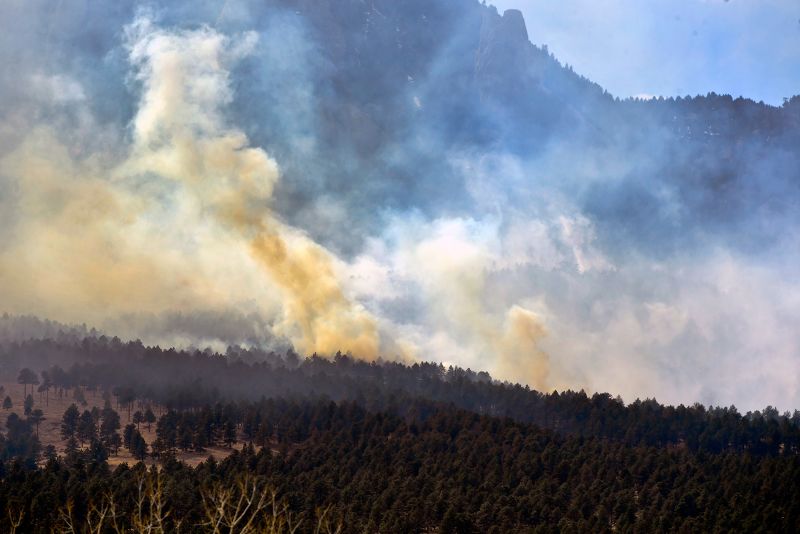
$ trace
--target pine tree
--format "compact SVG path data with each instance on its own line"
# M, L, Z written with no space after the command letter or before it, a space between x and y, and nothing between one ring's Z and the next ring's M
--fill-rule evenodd
M68 440L74 438L76 434L80 417L79 410L75 404L71 404L67 409L62 417L61 432L62 439Z
M77 436L81 443L90 443L97 439L97 429L95 419L90 411L85 410L81 415L78 421L77 430Z
M24 368L20 370L17 381L19 383L24 385L24 391L23 395L27 395L27 384L35 385L39 385L39 380L37 374L29 368Z
M40 423L45 420L45 418L42 410L37 408L31 411L29 419L35 426L37 439L39 435L38 432Z
M156 434L161 444L162 452L173 452L177 445L177 440L178 436L177 431L177 423L178 415L174 410L170 410L158 420L156 431Z
M150 431L152 423L155 423L157 419L151 408L148 406L144 414L143 422L147 424L147 430Z
M34 404L34 402L33 395L29 394L25 397L24 402L24 413L26 416L30 414L33 408Z
M73 434L67 440L65 447L65 453L69 456L73 456L77 453L79 448L79 444L77 440Z
M120 438L118 432L120 426L120 417L111 407L108 403L101 413L100 438L101 442L115 454L120 442Z
M132 420L132 421L136 426L137 430L139 430L139 426L142 421L143 423L144 417L144 415L141 411L137 410L137 411L133 413Z
M223 435L223 439L226 445L230 448L237 440L236 429L236 425L230 421L226 421L224 428Z
M185 425L181 427L180 432L178 443L179 447L184 451L187 451L193 447L193 435L191 430L192 429Z
M55 461L58 457L57 450L55 446L50 444L45 447L43 454L44 458L50 461Z
M142 461L146 459L147 455L147 445L144 439L141 434L137 431L135 431L132 438L131 449L132 455L138 460Z
M139 432L138 431L135 425L130 423L125 426L123 433L123 446L128 449L132 451L132 440L135 432Z
M105 445L99 440L96 439L91 442L88 453L90 458L94 461L98 463L102 463L108 461L108 451Z

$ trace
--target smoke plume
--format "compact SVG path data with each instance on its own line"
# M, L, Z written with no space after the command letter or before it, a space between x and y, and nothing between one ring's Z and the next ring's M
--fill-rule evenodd
M278 166L262 149L250 147L245 133L225 125L222 107L231 101L227 65L251 51L257 36L251 33L231 40L207 28L194 31L172 33L155 29L148 19L140 19L128 29L130 56L144 90L134 124L134 143L130 159L123 165L123 172L150 173L176 182L194 204L197 216L211 217L228 231L232 239L245 241L252 255L270 279L280 288L285 315L278 331L293 341L301 351L329 354L337 350L351 351L366 359L377 356L379 339L375 322L366 311L349 300L341 288L329 253L302 233L281 223L269 209L272 193L279 176Z
M732 96L621 101L557 61L515 10L503 13L476 0L315 0L176 0L143 10L141 0L108 2L28 0L0 2L0 184L0 311L51 319L163 345L295 347L300 353L348 351L363 359L405 357L458 365L543 389L584 389L676 403L736 404L741 409L800 406L800 283L797 276L800 246L800 98L776 107Z
M230 39L207 27L186 31L162 31L144 14L126 28L126 48L141 97L132 125L130 145L116 162L111 151L79 154L47 126L35 127L18 148L2 160L2 172L17 177L17 208L19 220L14 244L2 251L3 299L6 306L59 319L101 322L111 314L247 307L263 314L277 313L272 334L289 339L300 351L329 354L337 350L351 351L364 358L376 358L380 340L373 317L344 294L330 253L302 232L283 223L270 209L272 192L279 177L278 165L264 150L250 146L246 134L226 123L224 108L232 98L229 76L231 65L251 51L258 36L250 32Z

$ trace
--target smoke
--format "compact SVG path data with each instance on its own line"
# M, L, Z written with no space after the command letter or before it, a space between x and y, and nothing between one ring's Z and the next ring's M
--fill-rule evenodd
M427 358L433 355L442 360L478 369L488 368L497 378L524 382L539 388L547 388L551 383L549 357L539 346L547 331L541 318L521 302L514 302L503 311L504 298L495 298L488 284L489 277L498 270L506 254L495 245L498 229L496 225L468 219L441 219L430 222L412 216L395 219L381 240L375 240L365 253L355 259L351 267L353 292L361 300L371 304L399 344L418 357ZM385 288L396 288L387 293Z
M520 381L542 390L547 388L550 384L549 369L549 355L542 350L540 342L546 336L546 332L541 323L541 319L533 312L515 304L507 313L505 328L502 338L496 342L495 350L497 355L497 362L495 366L495 374L513 381Z
M542 41L517 15L503 16L476 1L281 2L241 0L161 3L157 12L137 10L139 2L64 2L56 12L46 1L0 3L0 96L0 281L0 309L81 324L163 345L296 347L300 353L346 351L363 358L396 356L438 361L492 372L494 376L544 389L581 388L669 402L731 404L746 408L800 405L798 243L797 107L777 108L721 97L689 102L619 102L526 40Z
M231 346L257 348L283 353L291 346L289 340L279 336L263 316L256 313L245 314L233 309L220 310L190 310L182 312L172 311L156 314L137 313L110 318L102 323L103 331L127 339L138 339L147 345L159 345L163 347L197 348L202 349L209 348L223 354Z
M2 173L16 177L18 221L13 245L2 254L2 300L9 307L60 319L102 322L110 314L163 313L173 310L242 308L268 315L278 311L272 334L290 339L300 351L329 354L337 350L351 351L366 359L377 356L380 341L373 317L343 294L331 255L302 232L281 222L270 209L271 194L279 177L278 165L260 148L250 147L245 134L225 123L224 108L231 100L229 67L252 50L257 37L251 32L230 39L207 27L189 31L165 31L142 14L126 30L126 48L141 95L126 156L115 161L113 151L77 155L48 126L34 127L21 146L2 160ZM52 81L46 85L58 102L83 93L75 81L67 84L69 95L56 90Z
M279 175L278 166L262 149L250 147L244 133L226 125L221 107L231 101L227 65L251 51L257 38L252 32L231 40L208 28L186 32L167 32L154 28L149 19L139 18L129 29L128 36L131 61L137 68L137 79L144 86L139 108L134 121L134 144L131 157L122 169L141 174L151 173L177 182L193 200L199 213L205 212L238 239L245 240L254 258L281 291L285 317L277 330L290 338L301 351L329 354L337 350L351 351L365 358L375 358L378 352L379 339L375 323L368 313L347 298L340 287L330 254L301 232L283 225L271 212L269 203Z

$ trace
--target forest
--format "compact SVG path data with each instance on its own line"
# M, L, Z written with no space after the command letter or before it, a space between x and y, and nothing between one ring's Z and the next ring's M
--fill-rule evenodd
M0 499L6 531L169 532L443 532L790 531L800 520L800 412L779 414L773 407L740 415L735 407L667 406L650 399L627 403L608 394L567 391L545 393L493 379L486 373L429 363L365 362L340 354L331 359L231 348L224 354L158 348L99 335L63 333L52 338L5 341L0 352L1 382L24 386L26 411L21 416L4 404L6 424L0 447ZM60 441L46 444L38 439L42 408L59 399L70 405L59 418ZM182 453L204 454L216 447L230 452L192 465L180 460ZM131 461L113 461L126 450ZM87 398L103 404L89 409Z

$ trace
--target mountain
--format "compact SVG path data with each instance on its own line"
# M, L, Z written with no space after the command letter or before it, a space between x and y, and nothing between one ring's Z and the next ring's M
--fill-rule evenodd
M728 95L620 101L557 60L546 48L531 44L521 13L513 9L500 14L492 7L468 0L429 2L277 2L295 26L311 40L313 71L305 86L311 111L273 104L299 95L281 95L281 89L294 90L294 80L241 85L239 116L256 142L275 151L287 174L278 204L284 214L325 238L336 239L302 218L309 204L318 198L318 187L338 200L345 194L345 206L356 223L375 224L376 206L391 209L422 208L438 212L475 213L461 175L446 159L453 154L506 152L530 161L556 146L571 154L593 153L634 163L612 182L577 192L579 205L609 232L627 232L638 246L678 247L699 227L745 247L761 246L772 237L761 227L775 219L793 223L800 179L795 150L800 128L800 100L796 97L779 108ZM312 154L297 150L298 132L280 126L302 124L304 112L317 118L309 128L314 140ZM677 221L656 194L659 189L670 189L683 209ZM268 79L272 76L257 56L247 62L248 79ZM275 15L272 4L254 17L253 26L268 26ZM775 162L776 170L753 168L760 162Z
M161 7L160 22L191 27L209 23L222 32L256 31L260 37L256 52L242 61L232 73L236 95L231 104L235 119L256 145L265 147L280 163L283 173L275 205L282 214L336 249L353 253L385 210L421 209L430 214L476 214L474 200L464 186L464 174L447 160L455 155L498 152L532 161L557 147L589 165L598 164L589 156L626 159L634 163L614 177L611 191L578 190L577 205L610 231L627 230L638 246L648 247L654 236L675 248L677 240L697 241L691 234L697 226L716 234L745 232L743 247L770 240L763 218L796 222L789 208L798 196L796 146L800 124L800 100L796 96L777 108L735 94L620 100L558 61L545 46L534 46L519 10L498 11L475 0L347 0L339 1L269 0L222 7L211 1L199 7L177 3ZM126 124L135 113L122 77L114 78L125 65L115 48L120 26L135 16L138 3L132 0L73 13L86 19L80 33L72 33L68 17L61 32L52 31L53 45L73 54L72 67L88 84L90 105L101 120ZM327 199L359 230L342 235L329 227L320 198ZM685 210L677 221L670 219L654 190L667 188ZM654 207L656 220L641 225L643 214L629 211L623 203ZM99 61L110 67L100 80L93 67ZM573 162L564 162L567 173L587 173ZM762 160L777 169L753 167Z
M0 306L0 383L0 530L11 532L222 532L374 533L627 532L792 532L800 522L800 418L798 390L800 215L800 96L774 107L733 94L622 100L563 64L527 28L522 14L473 0L245 0L54 2L0 2L0 159Z
M777 108L729 94L622 101L558 61L514 9L503 13L474 0L170 2L156 9L131 1L49 7L42 3L5 4L2 19L20 21L5 32L3 51L16 74L0 79L3 127L0 136L0 268L13 282L0 287L6 311L96 327L132 339L178 346L249 344L330 354L360 348L365 358L405 355L491 371L492 375L548 390L552 387L618 392L627 399L652 395L672 403L794 407L800 394L782 370L795 368L798 228L800 100L796 96ZM254 219L277 226L294 269L317 284L281 280L288 272L252 253L255 229L234 229L222 216L220 190L227 187ZM159 141L177 157L211 158L207 143L217 143L233 161L256 152L264 165L254 191L245 187L244 163L217 170L215 160L187 162L169 176L154 164L171 158L151 157ZM326 286L339 304L322 306L309 293ZM338 321L351 340L332 340L324 325ZM293 249L318 251L319 266L291 255ZM188 133L196 149L180 152L174 138ZM297 313L327 315L335 306L345 307L317 322L296 317ZM170 53L181 68L154 70ZM169 81L179 91L155 91ZM521 341L519 320L529 324Z

